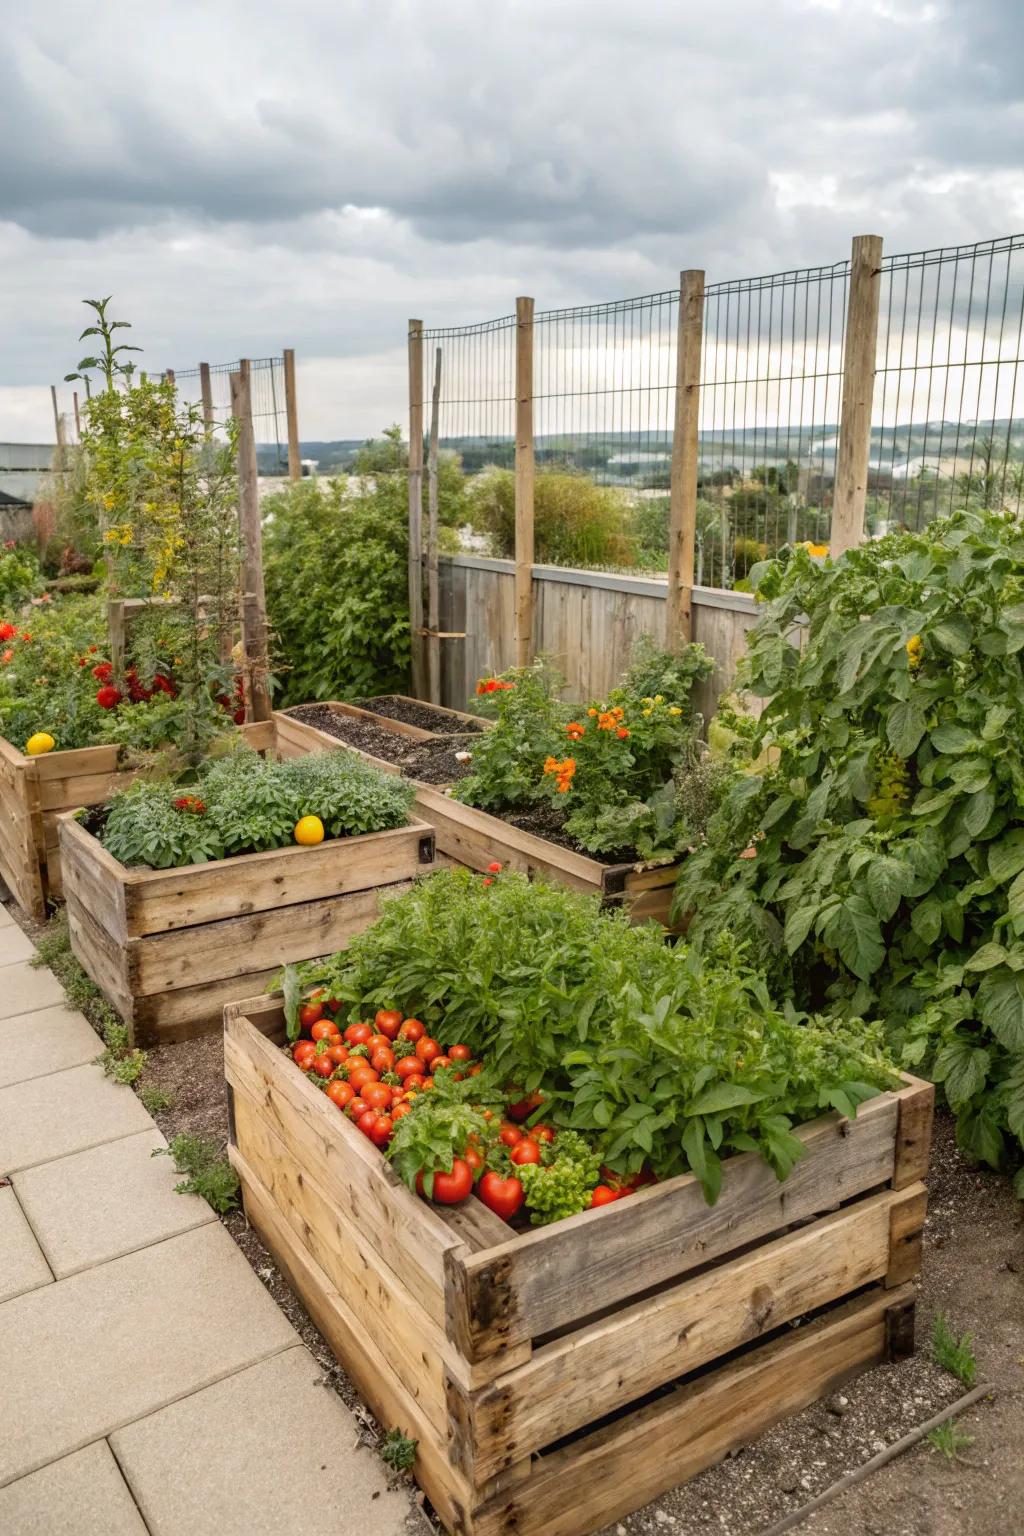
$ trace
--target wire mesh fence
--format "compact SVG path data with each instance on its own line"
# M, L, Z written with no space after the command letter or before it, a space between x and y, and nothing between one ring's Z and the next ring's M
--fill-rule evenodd
M850 261L712 284L705 288L700 384L694 583L744 589L752 565L786 545L803 541L824 552L829 543L841 419ZM1016 417L1024 331L1024 235L884 258L880 275L880 303L865 524L870 537L898 527L920 528L936 515L966 504L1019 511L1024 493L1024 415ZM536 313L534 321L535 556L538 562L657 572L667 570L679 293L673 290L620 301ZM514 552L515 318L511 316L480 325L424 332L427 420L435 348L441 348L440 435L441 447L460 456L468 481L464 509L474 541L503 556Z
M285 475L288 469L287 415L283 357L268 357L249 360L253 424L261 475ZM238 362L209 365L210 389L213 421L218 425L231 416L230 373L238 371ZM175 371L175 384L181 400L201 407L203 403L201 371L198 367Z

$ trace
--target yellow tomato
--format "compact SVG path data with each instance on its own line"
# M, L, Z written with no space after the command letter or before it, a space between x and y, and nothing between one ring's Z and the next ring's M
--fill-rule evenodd
M53 750L56 744L54 738L49 733L41 731L33 734L26 743L26 753L33 756L47 753Z
M312 846L320 843L324 840L325 833L323 824L319 817L312 815L301 817L294 828L294 836L296 843L306 846Z

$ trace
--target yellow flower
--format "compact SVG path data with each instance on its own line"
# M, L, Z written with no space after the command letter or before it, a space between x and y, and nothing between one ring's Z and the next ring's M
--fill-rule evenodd
M655 696L653 701L656 705L664 702L663 696L659 694Z
M919 635L914 635L906 642L906 647L909 669L913 671L920 667L923 656L923 641Z
M668 713L672 716L680 716L683 710L678 706L669 706Z
M644 708L642 711L642 716L646 718L650 716L652 712L650 708Z

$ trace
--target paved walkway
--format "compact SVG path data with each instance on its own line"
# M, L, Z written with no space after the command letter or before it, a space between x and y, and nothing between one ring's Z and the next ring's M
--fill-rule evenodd
M387 1490L384 1467L359 1441L354 1418L330 1388L297 1335L205 1202L172 1192L177 1178L169 1159L150 1156L165 1140L132 1091L109 1080L94 1063L102 1044L83 1017L64 1008L62 991L49 971L31 968L32 945L0 905L0 1531L5 1536L334 1536L398 1536L412 1507L405 1494Z

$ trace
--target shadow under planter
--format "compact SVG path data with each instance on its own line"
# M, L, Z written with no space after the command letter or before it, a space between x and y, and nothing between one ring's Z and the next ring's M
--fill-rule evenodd
M129 1028L132 1044L143 1046L190 1038L220 1028L225 1004L263 989L283 964L325 956L342 947L378 917L381 892L395 892L434 866L435 845L432 827L417 819L392 830L326 841L314 847L290 847L164 870L125 867L69 812L60 817L59 835L71 942L76 957Z

